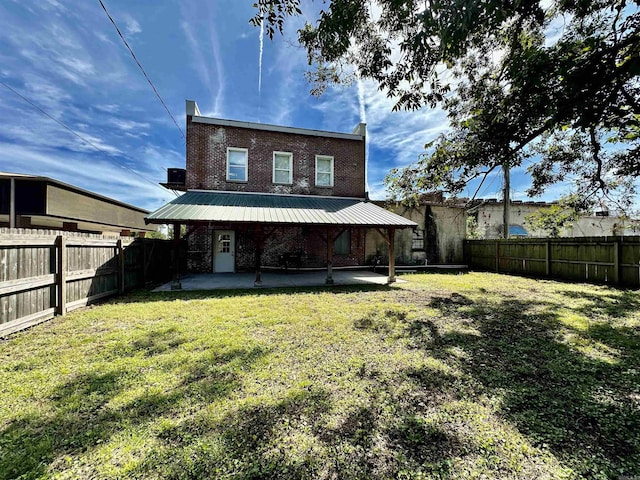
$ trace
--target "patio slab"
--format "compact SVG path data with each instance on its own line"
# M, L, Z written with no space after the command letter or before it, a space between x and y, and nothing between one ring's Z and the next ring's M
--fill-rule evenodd
M182 290L250 289L293 287L331 286L325 284L326 276L326 271L317 271L313 272L294 272L284 273L262 272L262 286L254 287L255 273L222 273L200 274L186 274L181 277ZM334 285L360 285L364 284L375 285L387 285L387 276L367 271L333 271ZM171 281L153 290L154 292L171 291ZM406 281L397 278L396 283L402 283Z

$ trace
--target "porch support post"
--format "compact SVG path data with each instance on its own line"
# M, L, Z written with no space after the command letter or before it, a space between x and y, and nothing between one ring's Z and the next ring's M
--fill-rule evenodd
M393 283L396 281L395 274L395 228L391 227L387 229L388 235L389 257L389 264L388 283Z
M334 238L333 233L331 229L327 229L326 235L327 249L327 275L325 283L328 285L334 284L333 274L332 270L333 264L332 265L333 260L334 250Z
M173 277L171 286L171 290L181 290L182 288L180 280L180 237L180 223L173 223L173 247L172 251L173 255Z
M262 287L261 274L261 259L262 251L264 243L264 233L261 226L257 226L254 236L255 250L255 276L254 287Z

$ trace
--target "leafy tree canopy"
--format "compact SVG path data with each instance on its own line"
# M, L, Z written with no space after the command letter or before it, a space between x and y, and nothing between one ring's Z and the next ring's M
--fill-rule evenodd
M425 153L410 167L393 170L386 180L394 197L404 199L438 188L458 194L472 179L483 178L503 165L513 168L525 164L533 180L528 193L534 197L556 182L573 182L575 192L587 203L600 196L628 208L635 193L634 182L640 171L639 151L640 133L640 17L638 0L501 0L334 0L323 4L316 22L297 31L300 43L307 49L313 93L320 94L331 84L353 81L355 77L371 79L397 100L396 109L412 109L440 105L447 111L452 129L425 145ZM283 28L287 16L300 14L299 0L259 0L253 23L265 22L268 36Z

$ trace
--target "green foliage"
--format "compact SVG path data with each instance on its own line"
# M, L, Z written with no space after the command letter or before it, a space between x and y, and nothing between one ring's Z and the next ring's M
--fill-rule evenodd
M146 233L145 238L154 239L160 239L165 240L167 239L167 235L162 231L158 230L159 231L148 232Z
M570 284L472 272L466 275L413 275L394 287L162 293L139 292L73 313L14 335L0 343L0 479L28 478L317 479L555 478L560 479L634 477L640 475L640 414L638 409L640 373L640 293L590 285Z
M525 217L525 222L532 230L545 232L550 237L555 238L559 237L563 229L571 225L579 218L581 211L584 211L584 205L580 203L580 198L576 195L565 197L548 207L542 208L535 212Z
M482 238L479 228L478 222L476 217L472 215L468 215L466 223L466 237L464 238L471 239L478 239Z
M561 1L543 2L532 0L509 2L470 0L425 3L417 0L334 0L320 12L318 20L299 31L299 41L307 49L314 94L322 93L329 84L352 81L355 76L371 79L397 101L395 108L415 109L440 104L447 110L452 129L435 140L426 138L425 154L415 165L391 172L387 180L394 197L403 199L440 188L457 194L473 179L484 178L500 166L517 167L530 160L529 172L533 179L529 195L539 195L552 183L575 180L575 192L585 198L601 197L623 209L633 204L634 180L640 173L640 80L640 16L638 0ZM296 11L300 0L265 0L256 4L258 12L254 20L271 15L276 21L267 20L278 30L282 30L284 17Z

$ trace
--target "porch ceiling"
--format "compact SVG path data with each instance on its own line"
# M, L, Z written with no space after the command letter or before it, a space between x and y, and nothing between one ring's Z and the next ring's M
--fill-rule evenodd
M416 223L362 199L303 195L288 195L191 190L145 217L145 222L157 224L199 222L244 223L340 226L381 227L410 228L418 227Z

